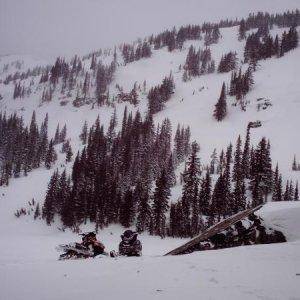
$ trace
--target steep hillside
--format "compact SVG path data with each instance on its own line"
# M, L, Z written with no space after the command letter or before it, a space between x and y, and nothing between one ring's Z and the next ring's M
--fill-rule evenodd
M0 294L5 299L94 299L101 297L115 299L132 294L131 299L174 299L202 297L206 299L296 299L299 293L300 201L298 187L300 172L292 169L293 158L299 170L300 146L298 130L300 126L300 87L298 75L300 67L300 47L287 45L282 42L298 30L286 21L286 15L274 24L255 26L256 18L249 17L245 37L241 37L241 22L237 20L199 26L186 26L181 31L172 30L111 49L99 50L83 56L76 56L69 60L61 57L53 61L40 61L31 56L0 56L0 133L2 138L0 148L0 235L3 242L0 252L0 280L3 285ZM283 244L250 246L214 251L207 251L179 257L161 257L167 252L180 245L193 235L226 217L244 209L264 203L263 208L257 212L270 226L283 232L288 242ZM124 226L135 229L138 221L148 222L141 230L140 238L143 244L143 258L112 258L104 257L81 261L57 262L56 245L79 239L76 231L96 230L108 251L116 249ZM228 109L225 117L219 123L213 115L223 85ZM247 49L251 34L261 48L271 39L272 54L258 57L255 48ZM228 72L218 72L219 62L230 52L236 52L235 67ZM237 138L241 136L240 148L245 148L246 132L252 138L247 151L248 175L239 161L243 158L236 145ZM245 81L241 97L232 92L234 75ZM69 162L61 149L67 140L71 145L73 156ZM56 139L58 125L67 128L66 137ZM37 155L43 152L38 162L28 162L23 158L32 157L31 149ZM196 58L198 62L196 76L187 63ZM69 188L61 189L64 170L71 179L64 182ZM81 135L85 120L88 124L86 142ZM50 177L59 187L49 196L54 185L49 184ZM37 203L44 212L34 218ZM48 114L48 134L42 135L45 125ZM54 147L58 159L53 155L51 139L56 140ZM195 162L195 172L190 176L191 161ZM17 138L9 140L15 131L19 130ZM45 149L39 148L46 135ZM202 196L209 181L208 195ZM122 212L133 214L125 220ZM251 59L244 57L247 51L251 52ZM31 120L34 112L38 126ZM180 156L178 136L182 139ZM13 148L19 141L23 148ZM174 170L176 182L170 178ZM295 18L300 23L299 10ZM151 112L151 98L155 103Z

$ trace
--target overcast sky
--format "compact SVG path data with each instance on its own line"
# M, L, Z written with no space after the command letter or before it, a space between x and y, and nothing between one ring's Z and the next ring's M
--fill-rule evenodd
M205 21L216 21L221 18L246 16L250 12L262 11L279 12L300 7L300 0L183 0L0 0L0 54L32 54L38 57L45 58L60 55L84 54L92 50L111 46L126 41L131 41L171 27L189 23L195 23L199 24Z

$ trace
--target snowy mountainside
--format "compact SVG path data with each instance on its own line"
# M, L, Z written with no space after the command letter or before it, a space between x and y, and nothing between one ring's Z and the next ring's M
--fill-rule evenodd
M204 164L209 163L209 158L214 148L219 152L227 146L229 142L235 143L238 135L244 136L248 122L262 120L263 127L253 130L252 137L254 143L264 136L271 139L273 159L282 168L287 180L291 176L297 181L297 172L288 172L294 155L300 152L300 146L297 142L295 128L300 128L296 116L299 104L298 99L299 90L297 77L299 49L295 49L279 59L272 58L259 62L259 67L254 76L255 86L245 98L249 103L246 112L242 112L239 107L232 106L235 102L233 97L228 99L228 115L224 122L215 122L212 115L217 98L218 99L222 82L229 83L230 73L216 73L201 76L187 82L182 82L183 71L178 69L184 65L190 44L204 48L203 41L186 41L182 51L176 50L170 53L166 48L154 50L152 57L123 65L120 52L118 54L119 66L116 71L113 81L109 87L110 97L118 96L119 91L115 85L120 86L124 92L130 92L135 83L141 87L146 79L146 92L152 87L159 84L165 76L172 72L176 86L174 94L164 110L155 115L155 121L161 123L164 118L169 117L173 126L173 135L178 123L191 126L192 139L197 140L201 148L200 156ZM9 113L16 112L23 115L25 122L29 123L33 110L36 110L38 122L42 121L46 113L50 114L49 131L53 136L57 124L67 124L69 138L74 142L78 140L78 136L85 120L91 125L99 114L102 124L106 127L113 112L113 108L105 106L100 108L87 105L77 108L72 105L72 101L76 96L76 90L70 98L55 91L53 99L50 103L41 103L41 97L43 90L43 84L39 84L39 75L34 80L33 94L29 97L12 100L14 84L0 85L3 98L0 103L2 111ZM220 29L222 37L218 43L210 46L212 57L217 64L225 53L236 51L240 63L243 58L244 41L237 41L237 27ZM147 110L147 99L145 91L138 94L140 102L136 108L127 102L115 104L120 128L123 112L126 105L132 111L140 110L144 115ZM270 99L273 106L266 110L257 111L257 99L262 98ZM100 56L100 60L108 63L112 61L113 50L109 54ZM275 28L269 32L273 35L280 34L288 28ZM91 59L83 60L83 65L89 68ZM59 105L62 100L69 100L66 106ZM92 86L90 94L93 98L94 91ZM27 86L32 78L25 80Z
M28 215L17 218L13 214L22 207L31 210L28 202L33 198L42 206L50 177L56 168L61 172L65 167L70 175L73 163L65 164L65 155L60 153L61 145L56 145L58 159L50 170L42 166L19 178L12 178L7 186L0 186L0 235L4 245L0 251L0 280L3 284L0 294L0 298L7 299L96 299L102 298L117 299L126 295L132 295L131 299L173 299L194 298L200 295L205 299L255 299L298 299L300 292L297 275L300 271L300 217L300 201L269 202L258 213L272 227L281 231L286 235L288 243L283 244L250 246L198 253L177 257L161 257L167 252L184 243L187 239L154 237L144 233L140 236L144 249L142 258L114 259L105 258L81 261L56 262L58 254L54 249L57 244L78 240L79 236L68 230L62 232L60 220L56 220L52 226L46 226L44 221L38 219L33 222L33 211ZM251 130L251 141L255 144L264 136L271 141L273 167L278 162L284 180L300 181L300 172L292 171L292 162L294 155L300 158L300 144L298 130L300 126L300 88L298 72L300 68L300 48L287 52L283 57L260 60L254 75L254 86L244 99L247 104L246 111L241 110L234 97L227 97L228 113L223 122L217 122L212 115L223 82L229 84L231 72L206 74L183 83L183 67L190 46L205 48L203 40L191 40L185 42L182 50L167 51L166 47L152 51L152 57L125 64L117 48L117 67L109 89L110 98L117 98L121 88L125 92L130 92L134 85L140 86L138 93L139 102L137 106L124 102L116 101L100 107L90 103L76 108L72 103L85 77L80 76L76 87L69 95L61 92L61 81L48 103L40 101L48 83L39 83L41 76L31 76L21 82L31 89L31 96L13 99L14 81L4 85L5 78L10 74L39 66L53 65L54 61L42 62L26 57L0 57L0 109L3 114L16 113L24 118L25 124L29 124L34 110L39 124L49 115L49 136L54 136L57 124L67 125L67 136L75 153L84 149L79 137L84 121L91 126L98 116L106 131L115 108L120 130L125 107L134 112L139 110L144 117L147 111L147 93L152 87L161 83L164 77L172 73L175 84L175 91L163 110L154 115L154 121L161 124L166 117L171 120L174 135L178 123L190 126L192 138L200 144L199 155L203 166L208 165L214 148L220 153L230 142L234 144L239 134L244 140L248 122L260 120L263 126ZM247 66L242 64L245 41L238 41L238 26L220 29L222 37L218 43L210 45L212 56L217 65L224 54L236 50L239 64L244 70ZM116 249L123 227L114 224L99 231L99 236L108 250ZM181 195L180 172L184 167L183 163L177 170L177 185L172 188L171 202L176 202ZM110 64L113 60L114 52L113 48L97 58L105 64ZM261 98L267 99L273 104L265 110L256 108ZM90 68L92 57L88 57L81 62L86 70ZM269 31L274 36L288 29L275 27ZM94 224L87 223L81 227L82 231L94 230ZM91 81L90 98L94 98L96 84ZM20 68L15 65L14 61L24 61ZM1 73L7 63L10 67ZM143 91L144 80L147 86Z

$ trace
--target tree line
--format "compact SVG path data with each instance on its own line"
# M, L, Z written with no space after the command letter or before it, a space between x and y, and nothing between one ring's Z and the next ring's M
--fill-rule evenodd
M166 207L165 198L161 199L161 193L168 196L171 187L176 183L174 171L176 166L187 156L190 150L190 132L188 128L178 126L173 151L171 147L171 125L169 120L165 119L161 125L155 126L150 113L143 120L139 112L134 115L125 109L122 122L121 130L116 132L117 121L115 112L112 117L106 133L98 118L90 130L85 122L80 137L84 146L83 150L75 158L71 176L67 175L65 171L61 174L55 171L49 183L43 209L43 217L49 225L53 222L55 215L59 216L64 226L76 229L81 224L90 220L95 223L97 229L112 223L117 222L126 227L136 225L138 231L148 230L153 234L157 233L161 228L156 227L156 220L160 220L161 224L166 224L164 217ZM152 194L152 182L156 182L157 193Z
M7 117L6 114L0 114L0 185L8 185L11 177L17 178L23 175L27 175L32 170L44 165L46 168L50 169L56 160L57 156L54 146L54 141L48 138L48 114L40 126L37 125L35 112L33 112L30 125L25 127L22 117L18 117L15 113ZM62 135L60 135L60 142L64 141L66 134L66 128Z
M222 150L218 158L215 150L209 167L201 165L198 155L200 147L196 142L190 143L190 130L179 125L176 131L173 150L171 147L171 123L166 118L161 125L154 126L151 113L143 119L138 111L134 116L125 109L120 132L116 132L117 121L115 112L106 133L98 118L90 130L85 122L80 137L84 146L82 152L78 152L70 176L64 170L60 175L58 171L54 172L49 183L41 215L50 226L56 216L60 217L63 226L78 230L81 224L90 221L95 223L96 230L112 223L119 223L125 227L135 226L138 232L147 231L151 234L161 236L191 237L224 218L250 207L254 207L267 201L268 197L272 197L273 201L288 200L298 200L298 184L294 187L292 182L288 182L286 192L282 191L282 178L277 167L273 170L270 152L271 148L270 143L266 138L262 138L257 147L251 146L250 135L250 126L248 126L244 145L239 135L235 148L230 144L225 151ZM171 189L176 183L175 168L188 157L182 177L183 188L181 197L177 202L171 201Z

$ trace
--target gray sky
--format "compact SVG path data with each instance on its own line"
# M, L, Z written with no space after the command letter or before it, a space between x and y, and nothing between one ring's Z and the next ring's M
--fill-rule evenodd
M250 12L262 11L277 12L300 7L300 0L182 0L0 0L0 54L32 54L38 57L45 58L61 55L83 54L102 47L109 47L124 41L131 41L171 27L189 23L195 23L199 24L205 21L216 21L221 18L246 16Z

